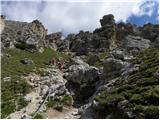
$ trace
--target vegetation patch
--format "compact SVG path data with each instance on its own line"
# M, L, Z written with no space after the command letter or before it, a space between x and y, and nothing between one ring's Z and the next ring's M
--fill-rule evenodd
M45 49L43 53L32 53L28 51L19 49L7 49L3 52L6 53L2 56L1 63L1 69L2 69L1 73L2 95L1 93L2 99L2 116L0 117L4 118L8 116L11 113L26 106L28 104L27 103L23 98L30 90L31 89L27 82L23 79L22 80L21 76L31 73L29 72L39 72L39 69L48 67L49 64L50 66L50 62L53 58L58 60L62 62L65 62L69 60L70 58L71 57L61 52L57 52L50 49ZM33 60L33 64L22 64L20 61L26 58L27 58ZM7 80L4 79L7 77L11 78Z
M118 107L118 103L119 103L124 100L128 100L128 104L124 107L129 110L130 110L135 114L135 118L158 118L159 114L159 108L158 110L159 104L159 88L158 77L154 74L158 71L159 57L158 55L159 53L158 49L151 48L143 51L139 53L133 61L132 60L133 64L137 64L141 65L139 71L130 74L127 79L122 78L122 77L117 80L110 89L111 90L105 90L100 92L95 98L95 100L99 103L97 107L93 108L97 111L98 110L99 115L103 115L105 111L109 109L108 105L112 105L112 109L110 109L110 113L117 113ZM123 118L123 113L119 115Z
M72 104L73 98L72 97L68 95L65 95L54 99L53 98L49 98L48 101L47 105L49 107L47 108L52 108L58 110L58 111L62 111L64 106L71 106Z
M43 119L43 116L42 115L38 113L39 114L35 114L37 115L33 118L36 119Z
M93 66L98 67L96 68L100 68L104 66L103 65L102 61L107 57L109 53L109 49L108 48L105 52L101 52L101 53L95 55L99 55L97 57L100 59L94 63ZM89 60L92 59L94 54L89 53L84 57L84 61L88 63Z

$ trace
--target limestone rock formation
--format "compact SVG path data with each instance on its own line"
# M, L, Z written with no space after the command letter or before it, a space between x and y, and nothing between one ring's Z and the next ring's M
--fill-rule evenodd
M12 48L17 47L23 49L27 49L31 51L38 51L42 52L42 48L44 47L45 37L47 35L47 31L46 30L42 24L42 23L37 20L34 20L34 21L30 23L14 21L4 20L5 26L2 35L2 50L6 48Z
M22 31L21 32L20 42L21 42L28 45L29 47L28 49L38 50L36 51L40 50L40 48L44 46L45 42L44 44L45 36L47 35L47 31L46 30L42 24L42 23L37 20L34 20L34 21L30 23L23 27Z
M111 49L111 50L115 48L117 45L117 44L116 40L117 42L116 37L116 26L114 18L115 17L111 14L107 15L103 16L103 17L100 21L102 27L100 28L95 30L94 32L99 34L101 36L106 38L106 41L110 42L109 43L109 49Z
M149 44L151 44L150 40L145 39L138 36L134 36L128 35L125 39L123 43L122 43L127 50L133 50L134 52L138 51L137 52L140 50L143 50L150 47L151 45Z
M53 33L48 35L46 35L45 40L46 47L49 47L55 50L57 50L57 43L61 40L62 36L62 33L58 32L57 33Z

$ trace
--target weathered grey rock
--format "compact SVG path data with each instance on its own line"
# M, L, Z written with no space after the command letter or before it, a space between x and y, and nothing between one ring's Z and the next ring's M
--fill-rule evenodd
M86 104L82 106L81 107L79 110L79 111L81 114L81 119L89 119L96 118L96 116L95 118L96 114L94 114L92 107L92 103L87 103L89 104Z
M30 64L33 64L33 61L27 58L24 59L19 61L23 64L28 64L26 65Z
M100 21L102 27L100 28L95 30L94 33L97 33L99 36L104 37L105 37L107 42L105 43L108 43L108 47L105 48L107 48L111 50L112 50L117 47L116 31L116 26L114 18L115 17L111 14L107 15L103 16L103 17Z
M82 60L80 56L75 56L77 57L72 58L70 62L69 61L68 66L75 65L82 65L86 67L89 67L89 65L85 62Z
M67 37L66 40L67 38L70 42L69 48L72 52L76 52L76 55L86 55L87 54L90 47L90 46L89 42L90 44L92 34L88 32L85 32L81 31L74 37Z
M128 35L125 39L124 43L123 43L125 48L129 50L135 50L133 49L138 50L142 50L150 47L150 40L144 39L138 36L134 36Z
M60 41L62 37L62 33L60 32L56 32L58 33L54 33L47 35L46 35L45 39L46 43L45 41L45 46L55 50L57 50L57 45L56 45L58 41Z
M97 68L93 67L89 67L81 65L73 65L69 67L68 71L69 72L64 75L67 80L80 84L84 83L84 82L88 83L86 82L94 82L97 78L99 75L99 70Z
M98 82L100 78L99 79L100 75L99 69L98 69L94 67L92 67L80 60L77 60L79 61L69 67L65 74L64 73L64 77L68 82L67 87L71 93L71 94L75 96L75 97L78 101L76 102L81 101L86 102L88 99L94 92L96 88L96 82ZM77 105L79 104L78 102Z
M23 28L21 32L21 39L20 37L21 42L25 43L26 45L27 43L28 48L26 48L32 51L36 51L40 49L40 48L44 46L44 43L45 37L47 33L47 31L42 24L42 23L37 20L32 21L34 22L29 23L25 26Z
M94 54L95 55L91 55L87 61L88 64L90 65L94 65L95 63L100 61L100 59L98 55Z
M114 16L111 14L107 14L109 15L102 16L104 17L100 20L101 26L106 26L104 25L111 24L109 25L115 24Z
M4 77L3 80L4 82L8 82L11 81L11 77Z
M128 118L131 119L133 119L137 116L131 111L127 111L129 112L126 112Z
M24 100L28 102L31 102L32 101L32 97L26 96L24 96Z
M23 27L27 24L26 22L22 22L7 20L5 18L1 18L2 26L1 26L3 30L1 34L1 48L3 53L4 49L9 48L13 48L15 47L15 43L20 39L20 34L19 34Z
M109 56L111 56L115 58L116 59L124 60L124 58L126 55L125 56L125 51L116 49L117 50L113 50L112 53L111 51Z
M54 33L47 35L46 34L45 42L45 46L58 51L69 51L69 40L67 39L68 38L64 39L61 32L56 32L58 33Z
M65 93L67 91L65 86L64 83L60 83L58 84L54 84L50 87L51 91L51 93L54 93L54 95L61 95Z
M49 89L50 88L46 85L39 86L41 87L40 95L44 96L45 95L46 95Z
M120 75L121 74L121 70L127 63L128 62L123 62L123 61L112 58L109 58L105 60L104 63L104 76L105 76L110 79Z
M123 69L121 69L122 74L121 75L126 77L130 74L139 70L139 65L137 64L134 65L129 63L125 65Z

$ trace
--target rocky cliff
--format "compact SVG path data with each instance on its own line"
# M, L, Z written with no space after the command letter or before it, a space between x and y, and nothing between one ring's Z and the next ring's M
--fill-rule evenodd
M101 27L94 30L94 32L85 31L81 31L77 34L70 34L63 39L61 32L48 34L46 29L40 21L36 20L30 23L6 20L2 15L1 17L1 27L2 65L2 118L69 118L67 119L74 118L124 118L159 118L159 25L156 25L148 23L143 26L137 26L130 23L116 23L112 14L103 16L100 20Z

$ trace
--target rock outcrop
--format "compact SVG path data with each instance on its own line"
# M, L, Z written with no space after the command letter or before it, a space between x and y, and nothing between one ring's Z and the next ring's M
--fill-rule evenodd
M27 49L31 50L35 51L33 50L37 51L41 50L45 43L44 42L46 34L47 36L47 32L46 30L42 24L42 23L37 20L35 20L31 23L30 23L23 27L23 28L20 34L21 34L20 41L22 43L27 45L28 47Z
M46 34L45 42L45 46L48 48L55 49L53 50L60 51L65 51L65 52L69 51L69 43L68 39L63 39L63 37L61 32L56 32L58 33L54 33L47 35Z
M32 21L34 22L29 23L14 21L5 20L5 25L4 30L2 34L2 50L6 48L12 48L16 47L22 49L27 49L31 51L41 51L44 46L44 44L45 36L47 35L47 31L46 30L42 24L42 23L37 20Z
M109 49L111 49L111 50L115 48L116 46L117 48L116 35L116 26L114 18L115 17L111 14L107 15L103 16L103 17L100 21L102 27L101 28L96 30L95 33L97 33L101 36L105 37L106 39L109 43Z
M134 54L136 54L140 51L148 48L151 46L151 41L147 39L142 38L138 36L134 36L128 35L125 39L122 44L122 47L129 51L130 51Z
M76 89L72 92L74 92L73 95L74 96L76 100L83 102L81 103L86 102L83 100L87 100L95 91L96 86L95 85L96 82L99 81L100 77L100 73L98 69L94 67L90 66L81 60L79 59L81 58L74 58L75 64L74 64L69 67L64 75L64 77L68 82L71 86L68 86L72 88L71 90L74 89Z

